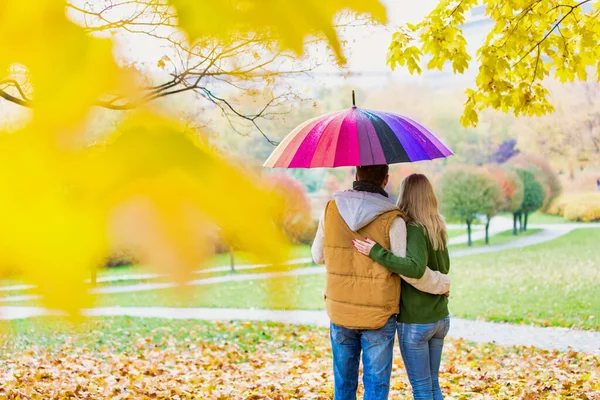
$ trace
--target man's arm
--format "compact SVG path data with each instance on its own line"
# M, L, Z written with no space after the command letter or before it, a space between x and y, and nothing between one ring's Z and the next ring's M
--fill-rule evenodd
M324 262L323 239L324 241L324 211L319 221L317 232L311 248L311 253L313 261L318 264L323 264Z
M426 266L423 276L419 279L411 278L401 275L402 279L419 290L425 292L433 294L446 294L450 289L450 279L447 275L443 274L438 271L433 271ZM397 218L392 224L390 230L390 242L391 252L396 256L406 258L406 246L407 234L405 221L401 218Z

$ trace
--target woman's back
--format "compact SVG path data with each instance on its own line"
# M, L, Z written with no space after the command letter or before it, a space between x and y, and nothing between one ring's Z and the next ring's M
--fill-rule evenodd
M449 315L448 306L448 297L444 295L434 295L420 291L403 280L401 292L399 322L424 324L435 322ZM423 227L414 223L409 223L407 226L407 258L411 258L423 263L432 270L448 274L450 267L449 256L447 246L440 250L434 250L430 241L427 237Z

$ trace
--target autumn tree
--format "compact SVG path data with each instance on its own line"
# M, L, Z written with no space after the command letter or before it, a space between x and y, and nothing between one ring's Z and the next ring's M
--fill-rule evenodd
M482 168L463 165L449 167L437 181L441 207L444 214L461 218L467 224L468 246L472 246L471 233L471 225L478 215L486 216L486 244L488 240L488 234L489 222L492 216L496 215L502 206L503 200L502 194L494 176Z
M600 53L597 45L600 40L600 3L589 0L530 0L508 1L486 0L447 0L439 2L436 8L418 24L407 24L394 34L389 48L388 63L391 67L406 66L411 73L421 73L422 68L443 70L450 67L454 73L461 74L471 67L472 57L467 50L467 41L463 33L464 25L471 11L476 8L484 8L485 15L493 23L482 45L478 48L475 66L478 71L474 87L467 90L467 97L461 121L464 126L477 125L479 113L486 108L530 116L547 114L554 109L550 101L545 79L552 77L564 83L576 80L585 81L592 76L592 70L597 80L600 74Z
M498 164L502 164L514 156L516 156L520 151L516 147L517 140L513 139L505 139L500 145L494 153L490 156L489 161Z
M524 190L523 195L523 201L521 206L515 213L520 223L520 230L525 231L527 230L528 216L532 213L541 208L544 203L545 197L545 192L543 186L536 178L535 174L529 170L518 168L514 171L518 174L522 181Z
M593 82L577 82L562 86L555 82L548 84L555 107L555 112L545 116L519 120L519 126L515 133L518 138L520 146L545 157L554 169L566 172L571 179L575 179L575 172L590 165L598 165L600 160L600 84Z
M540 208L543 211L547 209L552 203L562 192L562 185L557 175L548 162L543 156L522 153L509 160L508 165L516 168L525 169L535 174L536 179L542 186L545 193L544 202Z
M524 192L524 188L522 180L514 170L505 167L503 168L496 165L489 165L485 167L494 177L503 195L502 210L503 211L513 214L513 234L517 236L517 218L515 212L521 208L523 202Z
M304 243L314 238L314 232L312 232L313 222L311 214L311 203L303 186L300 182L288 175L281 173L278 174L268 175L264 178L265 186L280 196L284 199L284 205L277 217L276 222L280 227L284 233L292 243Z

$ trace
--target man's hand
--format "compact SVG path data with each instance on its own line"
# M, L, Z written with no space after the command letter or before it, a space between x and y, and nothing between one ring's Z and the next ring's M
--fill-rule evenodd
M364 255L369 256L371 249L375 246L376 242L368 238L365 238L365 241L359 240L353 240L353 244L357 251Z
M446 296L447 297L451 296L450 295L450 291L447 292L443 294Z

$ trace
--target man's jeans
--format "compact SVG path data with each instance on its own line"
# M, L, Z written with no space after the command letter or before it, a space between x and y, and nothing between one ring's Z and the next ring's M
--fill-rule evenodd
M438 378L444 339L448 332L450 325L450 318L447 317L437 322L429 324L418 324L398 323L398 334L402 356L408 377L412 387L413 395L415 400L443 400Z
M396 317L394 314L388 321L384 327L376 330L363 330L349 329L330 323L330 332L333 356L334 374L334 400L355 400L358 383L360 356L362 350L363 366L363 381L365 389L364 400L371 400L387 399L389 392L396 324Z

